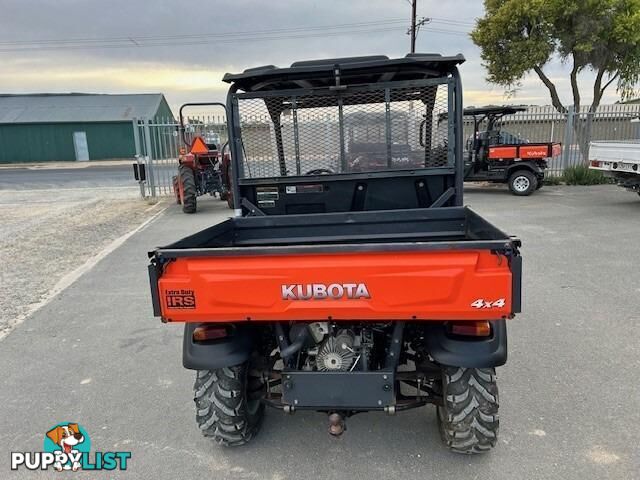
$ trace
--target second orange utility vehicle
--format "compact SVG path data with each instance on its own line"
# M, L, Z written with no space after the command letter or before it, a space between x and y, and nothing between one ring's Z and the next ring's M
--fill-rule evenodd
M506 320L521 310L521 244L463 205L462 90L457 67L465 58L416 53L395 59L379 56L297 62L287 68L259 67L223 77L230 85L227 110L235 217L151 252L149 270L154 313L165 322L184 322L183 365L197 371L194 389L196 420L203 434L228 447L247 443L259 430L266 405L287 413L309 409L329 413L330 434L342 434L346 417L365 410L392 414L434 403L443 443L458 453L483 453L496 445L498 432L498 392L495 369L507 360ZM446 114L448 129L442 130L441 114Z
M510 106L489 106L477 108L472 107L464 109L463 116L473 117L473 133L466 143L465 174L465 181L479 181L499 183L506 183L513 194L519 196L528 196L543 186L545 171L548 166L548 161L561 155L562 148L560 143L548 142L534 142L521 138L502 129L503 117L527 111L526 107ZM480 125L484 125L484 130L480 130Z

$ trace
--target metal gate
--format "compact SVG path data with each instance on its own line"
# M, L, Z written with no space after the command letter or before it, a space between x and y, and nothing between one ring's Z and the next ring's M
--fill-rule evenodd
M134 137L136 152L136 162L140 165L144 165L146 176L145 180L140 182L142 197L148 197L171 196L175 194L173 186L173 179L177 174L179 157L181 148L186 148L180 133L179 123L174 118L156 118L154 119L134 119ZM227 142L227 134L226 119L222 116L190 116L185 126L187 139L206 132L218 134L222 143Z

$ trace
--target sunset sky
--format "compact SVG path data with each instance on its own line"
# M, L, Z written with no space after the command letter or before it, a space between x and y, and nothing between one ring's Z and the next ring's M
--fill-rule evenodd
M221 81L222 74L266 64L286 66L295 60L375 54L385 54L391 57L404 56L409 49L408 27L410 12L409 0L221 0L196 2L123 0L2 0L0 23L0 93L64 92L119 93L164 93L174 110L183 102L222 100L227 87ZM465 105L478 105L502 103L549 104L548 93L535 75L525 78L515 98L505 98L504 88L486 83L478 49L467 36L476 18L483 14L481 0L419 0L418 16L433 19L420 30L416 51L450 55L461 53L468 59L461 69L465 91ZM563 101L569 103L568 67L556 61L545 67L547 74L556 81ZM581 78L585 97L588 101L592 74L586 71ZM611 86L602 102L609 104L619 99Z

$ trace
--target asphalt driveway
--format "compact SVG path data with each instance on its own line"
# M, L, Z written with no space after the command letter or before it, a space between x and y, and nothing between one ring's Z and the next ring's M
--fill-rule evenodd
M0 165L0 190L11 189L67 189L71 188L76 189L89 188L94 189L118 189L124 191L131 191L135 196L139 190L138 185L133 178L132 161L123 161L117 164L101 165L92 164L79 166L75 165L66 165L62 167L50 166L43 164L36 167L27 167Z
M201 437L193 421L192 373L181 368L181 326L162 324L152 317L146 272L147 250L220 221L230 213L221 201L205 200L200 213L187 217L174 205L27 320L0 343L0 364L4 368L0 396L0 475L4 478L43 478L43 472L9 471L9 451L41 450L45 431L58 422L77 421L89 431L94 451L131 450L132 456L127 472L80 472L74 478L116 478L363 479L412 478L439 479L640 479L639 433L640 417L640 247L640 198L612 186L589 187L546 187L529 198L515 198L502 189L469 189L465 202L506 231L522 238L524 263L524 312L509 324L509 362L498 370L501 401L500 445L485 457L468 457L451 454L440 445L433 406L388 417L377 413L358 415L348 420L348 430L340 440L328 437L325 415L306 412L289 416L269 410L261 432L252 444L235 450L220 449Z

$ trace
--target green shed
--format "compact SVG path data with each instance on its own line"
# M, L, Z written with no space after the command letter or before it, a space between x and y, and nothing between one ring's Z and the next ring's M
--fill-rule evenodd
M67 94L50 94L0 95L0 163L7 163L115 159L130 158L135 155L134 124L135 119L168 120L174 118L170 108L162 94L128 94L124 95L71 93Z

